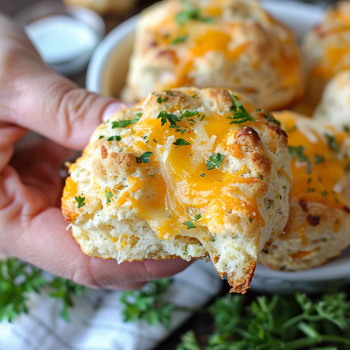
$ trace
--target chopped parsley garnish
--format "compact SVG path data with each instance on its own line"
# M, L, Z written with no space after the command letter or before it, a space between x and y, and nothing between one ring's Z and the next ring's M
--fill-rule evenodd
M216 240L214 235L211 235L210 240L211 242L215 242Z
M312 179L313 178L309 178L307 181L308 184L311 183Z
M181 120L174 114L169 113L163 110L163 111L160 112L157 118L157 119L161 119L161 126L162 126L168 122L172 125L170 126L176 126L176 122Z
M156 143L157 143L159 142L155 139L152 140Z
M343 128L344 131L346 132L350 132L350 128L348 126L344 125Z
M280 126L281 124L280 122L273 117L270 113L270 112L267 111L262 109L256 109L256 112L262 112L267 119L268 124L271 121L275 123Z
M188 110L186 110L180 117L180 119L187 118L200 114L199 113L198 111L194 111L192 112Z
M193 223L192 221L188 221L182 224L188 227L187 228L187 229L191 229L196 228L196 227Z
M107 141L111 141L115 140L116 141L120 141L121 139L121 137L119 136L111 136L113 137L109 137L107 140Z
M328 141L328 145L330 149L334 151L335 153L339 153L340 149L340 144L337 143L334 136L328 135L330 134L325 134L325 138L326 137Z
M254 221L253 220L250 216L248 220L250 224Z
M255 122L256 120L248 113L244 107L238 100L237 96L233 94L232 93L232 98L234 102L234 106L231 107L231 111L235 112L233 117L229 117L227 118L234 120L229 124L241 124L250 121Z
M219 169L225 157L225 155L218 153L210 156L209 159L206 164L208 167L207 171L208 170L212 170L216 168Z
M149 143L148 136L143 136L143 138L142 136L143 140L147 141L146 142L147 145L148 141Z
M115 121L112 122L112 129L117 128L124 128L130 125L134 124L138 122L142 115L142 113L137 113L135 118L131 120L127 120Z
M181 36L175 39L171 42L172 45L176 45L177 44L186 42L188 39L188 35L185 35Z
M158 103L160 104L169 100L169 97L164 97L166 98L159 97L157 100Z
M78 205L78 209L82 208L85 204L85 198L80 196L78 197L75 196L75 199Z
M322 194L322 196L327 196L328 195L328 191L324 191Z
M298 162L307 164L307 173L310 174L311 172L311 163L308 157L304 154L305 148L306 147L300 146L289 146L289 153L292 159L296 159Z
M205 177L205 173L204 173L199 176L201 177Z
M350 163L348 163L346 167L345 168L345 169L347 172L350 171Z
M110 191L105 191L105 193L107 200L107 204L111 203L111 199L113 198L113 193Z
M200 118L200 121L203 121L205 117L204 113Z
M99 140L105 137L105 135L100 135L99 138Z
M325 162L325 158L319 155L315 154L315 163L316 165L321 163Z
M168 96L174 97L174 95L172 91L171 90L167 90L165 91Z
M193 98L197 98L199 94L196 94L191 97Z
M194 216L194 220L195 222L201 219L201 214L196 215Z
M191 145L191 143L190 143L185 140L181 138L180 138L176 140L173 144L177 146L179 147L176 148L180 147L180 146L184 146Z
M153 153L151 152L145 152L145 153L140 156L141 157L136 157L136 162L139 163L150 163L150 161L149 157L153 155Z
M175 132L181 132L181 134L184 134L186 132L187 128L181 129L180 128L178 125L171 125L170 128L172 128L176 129Z
M177 14L176 17L176 22L181 26L186 21L192 20L204 22L208 23L212 23L214 20L211 18L205 17L201 17L199 8L192 8L192 6L187 2L183 2L184 7L184 11Z

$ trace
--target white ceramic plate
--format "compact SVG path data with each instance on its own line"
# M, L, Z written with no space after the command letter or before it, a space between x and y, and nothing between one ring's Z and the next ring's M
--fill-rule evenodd
M86 85L88 90L108 96L118 96L125 84L125 80L128 69L128 63L133 49L134 35L137 17L133 17L116 28L100 43L93 56L88 68ZM317 268L299 272L285 272L275 271L263 266L258 265L252 284L252 288L267 292L291 292L298 290L309 292L319 292L335 286L339 286L350 282L350 249L344 254L325 265ZM323 7L285 0L262 0L263 6L274 16L294 30L300 39L307 31L322 20Z

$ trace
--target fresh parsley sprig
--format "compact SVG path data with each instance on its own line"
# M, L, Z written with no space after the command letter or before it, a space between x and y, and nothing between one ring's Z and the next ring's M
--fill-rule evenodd
M6 260L0 260L0 321L5 320L13 322L16 317L23 313L28 313L29 309L28 302L30 293L40 294L44 288L50 292L50 296L59 300L63 303L60 316L69 321L69 315L68 311L73 305L72 296L81 294L86 288L78 285L68 280L58 277L49 280L44 274L42 270L31 265L23 262L17 259L8 259Z
M180 138L176 140L173 144L177 146L176 148L180 147L181 146L186 146L191 145L191 143L181 138Z
M168 122L169 122L171 126L176 127L176 122L181 120L174 114L169 113L163 110L163 111L160 112L157 118L157 119L161 119L161 126L162 126Z
M214 170L215 168L219 169L225 157L225 155L218 153L217 153L210 156L209 159L206 164L208 168L207 170Z
M289 146L288 149L289 149L289 153L292 159L296 159L299 163L306 163L307 167L307 173L309 174L311 173L311 169L312 167L311 162L304 152L305 151L305 147L301 146Z
M154 154L151 152L146 152L144 153L140 156L141 157L136 156L136 162L139 163L150 163L150 159L149 158Z
M232 122L229 124L241 124L249 121L254 122L256 121L246 110L242 104L239 101L236 95L232 94L232 97L234 104L231 108L231 109L234 113L233 117L228 117L228 119L232 119Z
M142 113L137 113L135 118L130 120L112 121L112 129L117 128L124 128L130 125L137 123L142 116Z
M199 7L192 8L191 4L185 1L183 1L183 3L184 11L181 12L176 15L176 22L181 26L187 21L199 21L207 23L211 23L214 22L213 18L205 17L201 16Z

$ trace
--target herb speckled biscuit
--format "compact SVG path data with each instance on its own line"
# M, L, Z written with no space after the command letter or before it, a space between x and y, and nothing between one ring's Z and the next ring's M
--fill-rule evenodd
M72 225L73 236L88 256L116 259L121 262L149 259L166 259L178 257L188 260L209 256L220 276L227 275L233 292L244 293L249 287L260 251L268 241L281 233L287 221L289 189L292 181L286 135L272 116L267 112L261 111L226 89L211 89L184 88L152 94L132 108L120 111L95 131L82 157L70 167L70 176L67 180L62 201L63 214Z
M299 53L293 33L263 10L257 0L192 0L188 1L168 0L156 4L142 13L137 26L135 44L124 97L132 101L138 101L153 91L160 91L183 86L212 87L222 87L229 88L240 93L252 103L262 108L273 110L285 108L301 96L303 83Z
M318 266L337 256L350 245L350 157L350 140L348 134L335 131L334 127L326 126L291 112L283 112L273 114L282 124L283 129L288 133L289 147L292 158L291 168L294 179L294 183L290 192L290 207L289 218L284 234L280 235L272 244L261 252L260 262L277 270L303 270Z

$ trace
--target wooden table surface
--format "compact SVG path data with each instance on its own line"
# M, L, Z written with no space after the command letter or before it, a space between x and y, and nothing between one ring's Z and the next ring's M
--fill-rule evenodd
M207 334L213 333L211 317L200 315L199 316L195 316L190 319L154 350L175 350L180 341L181 335L192 329L200 339L205 339ZM13 17L25 7L41 1L42 0L0 0L0 11L5 13L11 17ZM107 31L108 32L126 19L142 10L156 1L152 0L139 0L137 6L129 13L120 17L104 17ZM81 86L84 86L85 80L85 72L84 72L71 78ZM223 286L220 295L224 295L228 293L229 289L227 283L223 282ZM257 294L249 291L247 299L248 303L257 296ZM286 1L284 0L275 0L278 1ZM309 3L313 1L305 1Z

